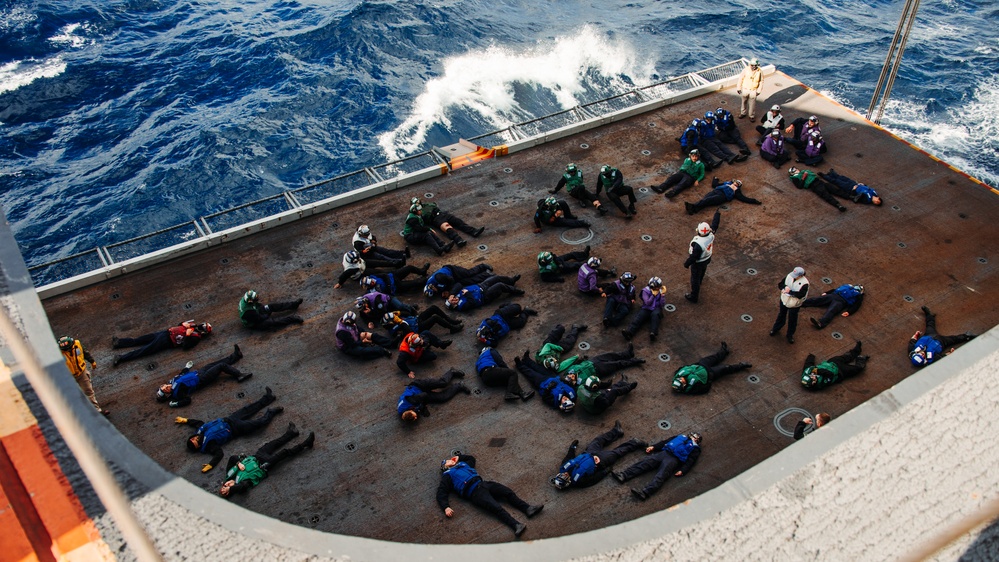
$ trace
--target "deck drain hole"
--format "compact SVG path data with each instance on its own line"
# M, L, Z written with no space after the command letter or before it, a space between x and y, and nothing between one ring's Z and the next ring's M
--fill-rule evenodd
M643 150L642 149L641 154L645 156L649 156L651 155L651 151L647 150Z
M980 258L977 258L978 263L983 264L983 265L988 263L988 261L987 259L983 257L978 257Z
M651 190L647 187L642 187L638 189L639 194L640 193L647 193Z
M503 447L507 441L506 438L491 438L488 443L488 447L494 448Z
M747 314L743 314L741 317L742 321L748 323L753 321L753 319L751 315Z
M719 207L721 208L719 209L723 210L727 210L726 211L730 209L730 206L728 205L723 205Z
M959 213L959 215L958 216L963 219L967 219L968 217L968 215L964 213Z
M669 362L670 360L670 355L665 353L663 353L658 356L658 359L662 362Z
M116 300L121 297L119 293L113 293L110 297L111 300Z
M158 368L158 364L155 362L150 362L150 363L146 365L146 370L151 372L156 370Z
M333 229L337 229L339 226L340 225L336 222L335 222L331 224L330 228Z
M649 242L653 240L652 236L646 234L641 236L641 239L646 242Z
M902 208L897 205L895 205L891 207L891 208L896 211L900 211L901 209Z
M664 430L668 430L672 427L671 424L668 420L658 420L657 425L660 429Z
M821 280L823 283L828 284L826 285L832 284L832 279L827 277L822 277Z
M499 206L499 202L494 200L489 202L489 205L493 207L497 207Z
M653 128L657 127L656 123L652 122L649 122L648 125L649 127Z
M513 172L513 169L508 167L504 168L503 167L503 172L508 174Z
M761 381L760 380L759 376L754 374L755 375L750 375L747 377L747 381L753 384L757 384Z
M591 240L594 236L593 230L588 229L586 231L586 233L579 238L574 239L569 237L568 234L571 230L580 230L578 229L572 229L568 230L564 230L560 235L560 239L567 244L574 245L582 244Z
M450 456L460 456L462 453L461 449L455 448L450 451Z
M189 310L193 307L192 306L190 303L185 303L183 306L184 309Z
M225 265L229 263L229 259L227 258L222 258L220 261L221 264Z
M832 332L831 335L833 338L834 339L839 340L843 339L843 335L841 333L837 332Z
M583 351L586 351L590 349L590 344L587 342L583 341L578 344L578 348Z
M906 302L914 302L914 298L912 296L908 295L904 295L903 298Z
M318 516L313 516L309 519L312 524L316 524L320 521L320 517Z
M754 268L748 268L745 272L749 275L753 275L753 276L757 275L758 271Z
M788 430L783 427L782 420L790 414L797 414L803 417L812 417L808 411L800 408L794 408L792 407L776 414L773 421L775 428L782 434L788 437L793 437L793 430ZM793 423L796 425L797 421Z
M676 310L676 306L672 304L667 304L662 308L668 312L673 312Z
M484 244L481 244L477 246L477 249L480 251L486 251L488 250L488 246Z
M578 146L583 149L588 149L589 147L589 145L585 143L583 143Z
M238 392L236 397L241 399L245 397L245 393L243 392Z
M430 199L434 198L434 193L433 193L428 192L423 194L424 199Z
M309 261L310 262L306 262L306 268L313 268L314 265L313 262Z
M477 388L476 387L473 391L472 389L472 393L476 395L481 395L482 393L481 389Z
M824 244L828 243L828 239L825 237L818 237L817 240L819 243Z
M343 447L344 450L348 452L352 452L356 451L357 448L356 443L352 442L347 442Z
M907 247L907 245L903 242L898 242L897 245L898 247L903 249Z

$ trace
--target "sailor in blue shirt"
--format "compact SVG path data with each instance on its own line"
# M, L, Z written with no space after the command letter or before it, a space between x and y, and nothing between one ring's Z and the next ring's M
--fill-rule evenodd
M517 496L515 492L508 487L497 482L483 480L476 470L476 460L474 456L461 454L441 461L441 478L436 495L437 503L448 518L453 517L455 512L449 505L448 497L452 491L492 514L514 531L515 536L519 537L526 529L526 525L513 518L501 505L499 501L505 501L531 518L542 510L543 504L532 505Z
M190 394L211 384L219 378L220 373L225 372L238 382L243 382L251 377L253 373L244 373L233 366L243 355L238 345L234 345L233 353L222 359L208 364L201 370L191 370L194 362L188 362L184 369L176 376L166 383L160 386L156 394L156 401L161 402L169 400L169 406L174 408L185 406L191 403Z
M639 439L633 438L611 450L605 450L608 445L624 436L620 421L616 421L612 429L594 438L586 447L583 453L576 455L578 440L572 442L563 460L558 473L549 480L557 489L562 490L572 487L579 488L592 486L610 474L613 465L621 458L630 452L645 448L647 444Z
M954 351L953 347L945 352L945 349L957 344L969 341L977 336L968 332L960 335L944 336L937 333L935 323L935 315L924 305L922 309L925 316L925 335L918 331L910 338L908 349L911 363L918 368L930 364Z
M273 402L276 398L269 387L265 387L265 395L258 400L224 417L205 422L195 419L176 417L174 422L198 428L196 432L187 439L187 447L190 452L198 452L212 455L212 459L202 467L202 472L207 472L219 463L224 456L223 447L232 438L250 434L260 430L267 426L275 415L283 412L283 407L268 408L263 416L253 418L258 412Z
M693 432L686 435L681 434L648 446L645 450L648 456L623 471L613 473L615 479L623 483L646 472L657 470L656 475L648 482L644 488L632 488L631 493L643 501L663 486L666 480L671 476L681 477L687 473L697 461L701 451L700 444L702 439L699 433Z
M806 299L802 304L802 308L807 307L827 307L823 316L817 321L813 316L810 320L815 329L822 329L828 325L837 314L846 317L856 313L864 300L864 286L857 284L844 284L829 292L824 292L821 296Z
M819 173L819 176L836 189L828 189L833 194L843 198L850 199L856 203L861 204L872 204L879 207L882 203L882 199L875 190L864 184L850 178L837 173L833 168L827 173Z

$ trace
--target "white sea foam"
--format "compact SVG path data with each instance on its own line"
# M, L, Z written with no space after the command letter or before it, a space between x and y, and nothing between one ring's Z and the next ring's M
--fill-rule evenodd
M77 35L76 32L81 30L86 31L82 24L78 23L64 25L58 33L49 39L50 42L75 48L79 48L93 42L84 36Z
M22 7L14 7L7 10L0 10L0 33L7 34L13 34L18 30L22 29L35 22L37 18L34 14Z
M66 64L59 55L40 60L31 59L16 61L0 65L0 93L11 91L26 85L40 78L50 78L63 73L66 68Z
M965 103L960 104L937 116L927 116L924 102L894 99L887 105L882 124L903 138L990 185L999 187L999 175L989 170L989 163L993 165L999 149L999 77L987 76Z
M547 90L564 110L579 104L578 96L585 91L584 83L595 75L615 83L629 77L636 82L645 82L653 70L649 59L643 59L626 43L608 40L591 27L584 27L570 37L562 37L527 51L518 51L494 46L479 52L472 52L445 60L441 76L427 82L423 93L415 100L409 116L394 130L379 136L379 143L390 160L415 152L421 148L428 131L435 125L450 127L449 113L458 110L462 113L475 112L497 129L531 117L520 108L515 97L515 84L524 84Z

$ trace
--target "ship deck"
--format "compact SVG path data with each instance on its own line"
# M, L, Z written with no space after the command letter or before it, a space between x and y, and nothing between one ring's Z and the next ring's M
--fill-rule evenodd
M487 160L444 176L43 301L54 331L80 338L99 362L93 384L118 431L167 470L214 494L223 480L222 468L199 472L207 457L189 454L183 444L189 428L172 423L175 415L206 420L225 415L272 388L285 412L263 433L230 442L225 454L251 453L290 423L317 433L316 449L278 468L255 490L232 501L252 510L300 526L340 534L413 543L492 543L513 540L507 527L454 496L455 518L446 520L434 501L441 460L456 451L474 454L483 477L507 484L528 501L547 505L530 523L523 539L562 536L625 522L681 502L716 487L793 443L789 434L804 412L840 415L913 373L905 353L906 340L923 325L921 304L937 312L940 333L982 332L999 323L999 289L994 252L999 200L992 190L898 139L780 72L769 78L757 107L780 103L786 118L818 114L830 150L823 165L876 187L886 202L881 208L848 203L845 214L788 182L786 171L759 159L755 145L750 160L709 172L706 181L669 201L647 189L679 168L675 138L690 120L721 105L737 114L739 99L730 88L501 158ZM356 225L366 222L385 246L402 248L399 232L412 196L430 197L442 206L487 231L441 259L425 248L413 248L412 264L491 264L497 274L523 274L519 284L528 294L513 300L541 311L523 330L512 332L498 347L508 362L529 348L533 353L555 323L590 325L580 339L590 355L627 348L619 329L601 327L602 303L579 295L572 280L563 285L539 282L535 258L542 249L560 254L590 245L606 266L634 272L642 283L654 274L664 278L671 305L655 344L642 332L634 338L635 353L648 362L625 373L640 386L601 416L557 413L538 400L504 403L502 389L486 388L473 373L479 347L472 332L497 304L464 315L466 328L434 365L417 367L418 377L437 376L450 366L464 370L473 394L431 407L432 415L411 426L400 422L395 404L407 380L389 359L361 362L339 354L332 344L335 322L360 293L355 285L332 289ZM619 419L627 436L654 441L694 429L705 437L700 461L687 476L672 479L648 501L640 502L612 478L584 490L556 491L548 482L573 438L584 444L613 425ZM533 232L532 212L570 160L584 169L590 190L602 163L618 167L639 197L637 218L626 222L615 209L604 218L570 200L575 214L592 222L592 240L584 230ZM820 309L803 309L794 346L767 334L777 312L777 282L798 264L807 270L813 296L844 283L862 283L868 291L861 311L818 332L808 322ZM723 207L716 245L698 305L684 301L689 276L682 266L695 225L712 217L710 209L688 217L682 201L696 201L708 188L710 176L742 178L747 194L764 202L758 207L735 201ZM192 359L198 366L228 354L237 342L245 354L238 367L255 375L243 385L224 379L197 394L187 408L170 409L154 400L155 389ZM111 337L151 333L188 318L211 321L215 334L190 352L168 351L112 369ZM731 362L750 361L754 368L719 381L706 396L676 396L668 389L674 370L714 351L722 340L728 342ZM235 310L241 294L252 287L267 302L303 297L304 324L270 334L242 328ZM871 359L864 374L817 393L804 390L797 380L808 352L822 359L845 352L858 339ZM748 118L738 123L750 146L756 137ZM421 293L402 297L415 304L430 304ZM635 452L618 463L623 468L639 458Z

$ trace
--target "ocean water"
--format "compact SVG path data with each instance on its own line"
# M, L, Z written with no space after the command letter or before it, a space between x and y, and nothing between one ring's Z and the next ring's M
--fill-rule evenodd
M860 113L865 113L904 3L900 0L844 1L789 0L778 5L757 0L712 2L709 10L677 2L375 1L185 1L152 0L48 2L0 1L0 201L29 266L147 233L253 200L482 133L609 95L629 85L642 85L739 58L756 56ZM922 3L882 125L994 187L999 182L999 2L946 0Z

